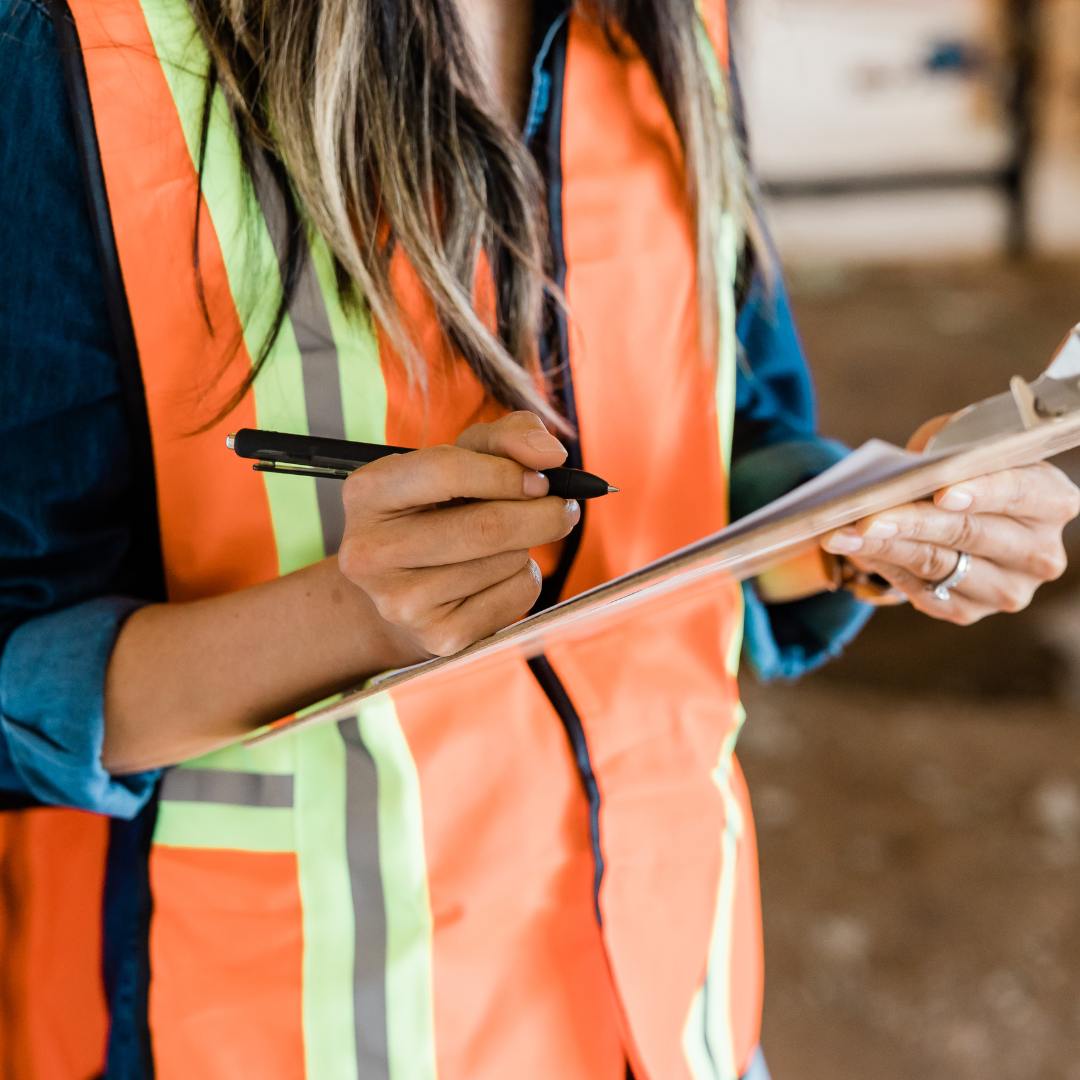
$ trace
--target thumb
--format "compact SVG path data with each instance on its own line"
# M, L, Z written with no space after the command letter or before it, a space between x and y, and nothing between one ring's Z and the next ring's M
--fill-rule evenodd
M567 457L567 451L559 441L548 432L539 416L526 411L517 411L490 423L476 424L465 430L457 440L457 445L473 451L511 459L528 468L540 471L561 465Z

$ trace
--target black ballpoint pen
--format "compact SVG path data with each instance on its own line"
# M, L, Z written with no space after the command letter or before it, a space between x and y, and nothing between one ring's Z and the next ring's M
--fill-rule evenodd
M359 467L386 456L413 452L409 448L250 429L241 429L227 437L226 445L240 457L255 460L254 470L290 475L344 479ZM563 498L580 500L600 497L620 490L593 474L577 469L559 467L541 470L549 482L549 494Z

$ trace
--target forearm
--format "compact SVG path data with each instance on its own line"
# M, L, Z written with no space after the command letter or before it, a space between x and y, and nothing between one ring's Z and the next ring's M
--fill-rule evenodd
M356 683L377 672L423 659L413 646L381 619L366 594L341 576L336 560L330 559L260 586L196 602L150 605L129 617L113 650L106 675L104 764L112 773L126 773L170 764L205 753L297 708Z

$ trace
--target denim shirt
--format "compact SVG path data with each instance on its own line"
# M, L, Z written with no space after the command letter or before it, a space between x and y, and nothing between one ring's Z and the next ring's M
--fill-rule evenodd
M132 530L126 498L131 482L129 445L107 312L53 31L41 0L0 0L0 266L0 554L0 797L75 806L123 818L133 817L152 794L156 773L113 778L102 768L104 673L123 619L144 603L127 589L122 572ZM842 457L844 449L817 436L810 379L781 284L766 290L759 279L753 286L738 318L741 349L731 487L733 509L746 514ZM746 652L762 677L795 677L833 656L862 626L868 611L844 593L766 608L750 587L747 594ZM533 111L543 107L543 86L534 86Z

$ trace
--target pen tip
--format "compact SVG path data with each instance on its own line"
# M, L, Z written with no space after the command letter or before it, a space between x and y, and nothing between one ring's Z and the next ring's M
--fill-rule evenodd
M618 493L621 489L615 486L609 484L607 490L608 493Z
M235 447L235 443L236 437L235 433L229 433L226 438L226 445L229 450L233 450Z

